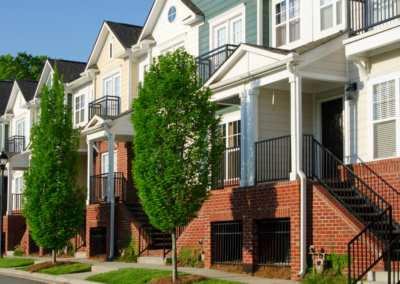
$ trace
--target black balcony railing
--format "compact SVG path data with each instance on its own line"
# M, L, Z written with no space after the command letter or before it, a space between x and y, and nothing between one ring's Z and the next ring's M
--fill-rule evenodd
M240 163L241 149L240 145L235 147L227 148L225 152L224 157L221 163L221 171L218 177L218 189L224 188L226 186L237 186L240 182L241 170Z
M116 96L105 96L89 103L89 121L95 114L99 115L116 116L121 113L120 112L120 108L121 104L120 101L120 97Z
M196 58L196 63L199 67L199 77L202 78L203 82L207 81L209 77L211 77L214 72L223 64L232 53L236 50L237 46L233 45L227 44L203 54Z
M369 31L379 26L382 26L400 17L400 0L347 0L348 10L348 31L349 37L361 34Z
M20 152L25 149L25 136L24 136L14 135L16 136L9 137L9 138L5 140L5 151L7 152L11 152L15 153Z

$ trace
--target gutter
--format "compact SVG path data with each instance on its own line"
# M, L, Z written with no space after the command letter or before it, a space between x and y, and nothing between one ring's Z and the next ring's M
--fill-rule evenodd
M115 216L115 202L114 191L113 184L114 186L113 180L108 179L110 190L109 197L111 205L111 214L110 219L111 217L110 224L110 255L108 259L110 261L113 259L114 255L114 246ZM104 129L110 136L113 135L108 127L107 123L107 119L102 125ZM113 150L114 146L114 143L111 144L109 141L109 157L114 157L114 151L110 151L111 148ZM114 173L111 173L112 178L114 177Z
M302 161L298 157L296 166L297 170L297 174L300 178L301 184L301 197L300 201L301 209L300 221L301 225L300 240L300 259L301 269L297 276L302 277L306 274L306 225L307 227L306 220L306 193L306 177L302 170ZM302 133L299 131L302 126L302 118L299 111L297 111L302 109L301 102L298 95L296 97L296 129L297 133L296 132L297 141L295 141L296 145L296 151L300 158L299 153L301 153L302 149L301 145L302 141ZM295 76L297 93L301 91L301 76L299 72L293 68L292 62L287 62L287 70Z

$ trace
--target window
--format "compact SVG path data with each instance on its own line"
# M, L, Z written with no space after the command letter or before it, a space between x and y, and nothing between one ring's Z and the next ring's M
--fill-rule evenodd
M388 81L373 85L373 120L374 152L374 159L381 158L392 157L396 155L396 99L395 80Z
M231 122L225 123L220 125L220 130L225 144L227 148L239 146L241 145L241 120L237 120ZM228 128L228 132L226 131Z
M21 177L19 177L15 178L15 193L18 194L22 193L22 191L24 184L24 180L22 175Z
M108 173L108 165L109 159L108 152L103 154L102 155L102 165L101 170L102 174L107 173ZM114 172L117 172L117 151L114 151Z
M111 40L109 43L109 59L112 59L113 57L113 43Z
M300 0L285 0L275 5L275 30L276 34L275 39L276 43L276 47L282 46L300 39ZM287 1L289 2L289 6L287 6Z
M320 25L321 31L325 30L342 23L342 0L320 0Z
M173 6L169 9L168 16L168 21L171 23L173 23L176 17L176 8L177 7Z
M48 89L51 89L52 83L52 74L50 74L48 78L47 82L46 86L47 84Z
M25 121L24 119L17 122L17 131L16 135L21 136L25 136Z
M226 27L224 27L220 29L217 32L217 47L220 47L226 44Z
M119 74L115 74L117 75L106 77L108 78L104 79L104 89L103 96L121 96L121 78Z
M85 106L85 94L82 94L75 97L75 125L79 124L83 122L84 122Z
M234 22L233 25L233 44L235 45L239 45L242 41L242 19L239 20Z

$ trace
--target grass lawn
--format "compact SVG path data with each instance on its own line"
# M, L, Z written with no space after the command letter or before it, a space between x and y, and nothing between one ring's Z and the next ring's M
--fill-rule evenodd
M158 278L172 275L172 271L168 270L144 269L125 268L127 269L122 269L105 273L94 275L87 278L86 280L90 281L101 282L109 284L138 284L142 283L144 284ZM245 283L227 281L215 279L211 279L211 280L199 282L197 283L218 284L243 284ZM188 273L184 273L178 272L178 275L189 275Z
M1 259L0 260L0 268L4 268L17 267L33 265L35 260L34 259L16 258L3 258Z
M77 273L86 272L90 272L91 270L92 265L90 264L85 264L77 263L75 264L59 266L40 270L37 272L54 275L59 275Z

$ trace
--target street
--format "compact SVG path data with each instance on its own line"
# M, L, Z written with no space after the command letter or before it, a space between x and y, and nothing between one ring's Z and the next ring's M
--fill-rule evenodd
M40 282L29 280L18 278L11 277L2 275L0 273L0 283L4 284L8 283L17 284L35 284L40 283Z

